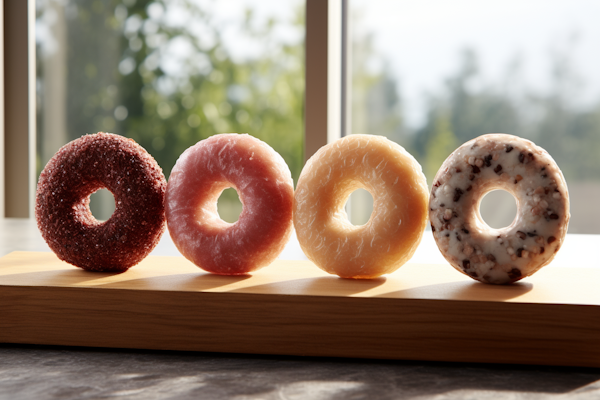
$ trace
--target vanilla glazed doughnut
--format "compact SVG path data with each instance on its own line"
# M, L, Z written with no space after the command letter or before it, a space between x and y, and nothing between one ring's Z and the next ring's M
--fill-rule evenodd
M165 228L164 198L167 184L161 169L152 156L131 139L107 132L84 136L65 145L56 153L41 172L36 193L35 216L39 230L52 251L62 260L89 271L122 272L144 259L157 244ZM97 221L89 210L90 195L101 188L107 188L115 198L115 211L106 222Z
M504 284L517 281L534 273L552 260L564 241L569 221L569 197L566 183L561 171L548 153L530 141L515 136L503 134L487 134L465 143L452 153L442 165L435 178L430 197L430 219L434 237L441 252L453 267L472 278L485 283ZM496 189L501 189L513 194L517 203L517 215L510 226L500 229L493 229L484 222L478 208L485 193Z
M182 254L200 268L213 273L227 275L247 274L271 263L282 251L289 239L292 229L293 183L290 170L281 156L267 144L247 134L220 134L201 141L186 150L178 159L169 178L166 197L166 212L168 229L176 246ZM238 220L232 224L224 221L218 216L217 201L223 190L230 187L236 189L244 206Z
M323 147L310 158L303 169L296 188L294 204L294 224L299 242L307 257L326 272L345 278L366 279L373 278L395 271L412 257L422 237L427 221L428 188L419 163L401 146L380 136L362 135L350 135ZM372 216L364 226L355 226L350 223L343 208L351 193L358 188L363 188L370 192L374 200Z

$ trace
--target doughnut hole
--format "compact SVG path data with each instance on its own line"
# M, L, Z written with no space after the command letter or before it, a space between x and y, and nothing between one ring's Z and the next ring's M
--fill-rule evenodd
M484 222L493 229L501 229L509 227L515 221L517 214L517 202L515 197L507 191L500 189L496 189L485 194L482 198L479 205L480 214Z
M357 227L364 226L372 218L373 212L373 205L374 201L373 196L369 191L364 188L359 188L352 192L345 203L345 207L349 221L352 225Z
M89 206L91 212L94 218L100 222L106 221L112 216L115 210L115 200L113 195L107 188L102 188L95 192L90 195Z
M230 187L223 190L219 197L217 201L217 208L219 217L224 221L230 223L234 223L238 221L243 208L243 206L238 193L234 187Z

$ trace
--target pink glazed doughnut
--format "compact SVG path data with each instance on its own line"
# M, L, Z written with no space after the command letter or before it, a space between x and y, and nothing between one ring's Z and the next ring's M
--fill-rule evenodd
M166 196L166 215L169 232L178 250L189 260L202 269L213 273L225 275L238 275L250 273L271 263L280 253L288 241L292 230L293 182L289 168L281 156L265 143L247 134L220 134L199 142L185 151L178 159L169 178ZM223 221L218 215L217 201L223 190L230 187L236 188L243 206L239 219L234 224Z
M566 182L558 166L546 151L529 140L506 134L487 134L467 142L454 151L442 165L435 178L430 198L430 218L433 235L442 254L455 269L483 283L504 284L514 282L531 275L552 260L564 241L570 216L569 209L569 196ZM496 189L502 189L512 194L517 199L517 215L510 226L500 229L493 229L484 222L480 214L479 205L484 194Z

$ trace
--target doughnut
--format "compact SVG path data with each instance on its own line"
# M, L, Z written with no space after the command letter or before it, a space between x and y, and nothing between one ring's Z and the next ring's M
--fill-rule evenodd
M296 189L294 203L294 224L299 242L306 256L324 271L345 278L370 279L395 271L412 257L422 237L427 221L428 188L425 177L418 162L401 146L381 136L361 135L350 135L323 147L309 159L302 171ZM366 225L355 226L350 223L343 208L351 193L358 188L366 189L374 198L373 211Z
M445 160L434 179L430 199L430 223L438 247L450 264L459 271L481 282L495 284L509 284L531 275L552 260L564 241L569 221L569 196L565 180L558 166L547 152L530 141L508 134L487 134L463 144ZM510 226L500 229L493 229L484 222L480 214L479 207L481 200L486 193L498 189L505 190L515 197L517 204L517 215Z
M289 240L292 230L293 182L289 168L281 156L267 144L247 134L219 134L199 142L186 150L179 158L169 177L166 196L166 212L168 229L175 245L182 254L197 266L212 273L224 275L238 275L247 274L270 264L280 253ZM244 209L235 223L226 223L218 216L217 201L223 190L232 186L238 193Z
M65 145L56 153L41 172L36 190L35 216L39 230L52 251L62 260L88 271L122 272L143 260L157 244L165 228L164 199L167 184L161 169L152 156L133 140L109 133L99 133L84 136ZM98 221L91 213L89 207L90 195L102 188L108 189L115 197L115 211L106 222Z

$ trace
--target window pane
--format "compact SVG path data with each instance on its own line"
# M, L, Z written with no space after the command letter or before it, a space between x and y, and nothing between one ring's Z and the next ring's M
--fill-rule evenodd
M428 0L420 1L352 0L350 13L352 68L352 132L384 135L406 147L421 163L431 186L431 181L444 159L459 145L482 134L502 132L525 137L546 149L558 163L568 182L571 198L570 233L600 233L600 210L595 203L600 191L600 74L600 26L597 22L600 4L593 0L565 0L548 2L543 0L482 2L475 0ZM515 212L514 206L500 207L489 200L490 210L481 210L491 225L504 226L510 224Z
M283 156L296 179L300 173L303 155L304 42L304 3L300 0L238 0L216 1L192 0L124 0L120 1L82 0L37 0L37 8L38 174L60 146L86 133L114 132L134 139L155 157L167 177L180 154L188 147L214 134L231 132L248 133L268 143ZM235 220L240 207L235 191L226 191L220 199L219 210L224 219ZM99 199L92 198L92 211L98 219L108 219L114 208L114 201L108 192Z

